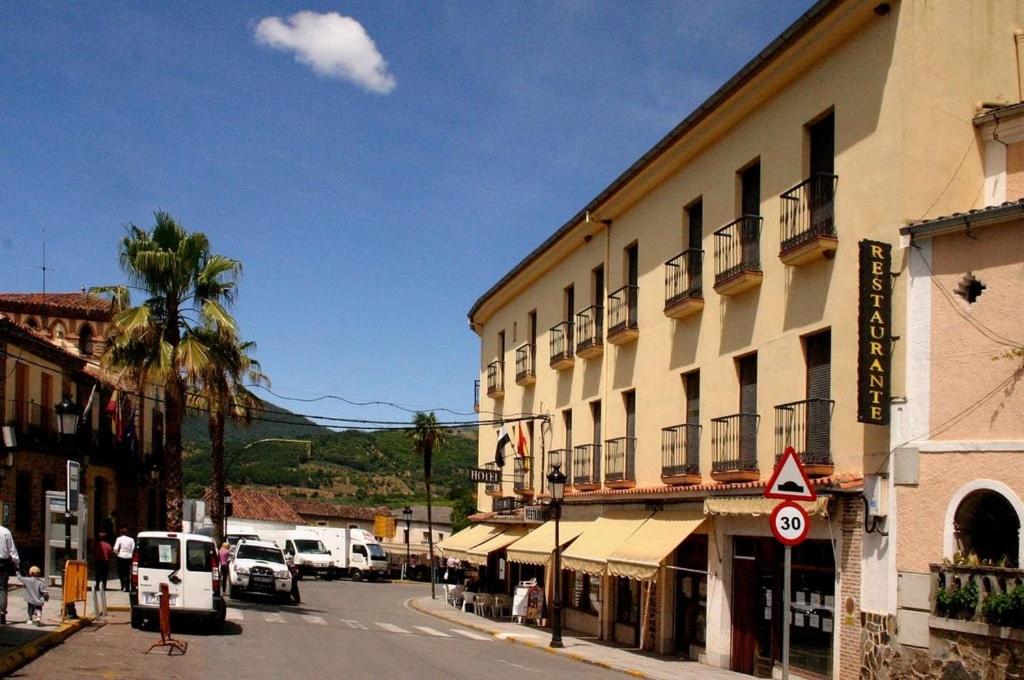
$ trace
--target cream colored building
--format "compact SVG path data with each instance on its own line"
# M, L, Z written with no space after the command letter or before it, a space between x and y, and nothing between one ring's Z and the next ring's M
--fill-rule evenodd
M480 340L480 413L485 422L536 414L522 425L529 456L508 455L501 487L481 488L481 512L491 511L493 497L519 497L527 506L542 499L552 454L571 476L563 517L580 529L567 551L567 625L578 630L752 674L770 675L779 663L781 628L779 546L771 538L761 496L778 454L792 445L810 469L819 497L808 541L794 552L793 664L795 672L855 678L862 667L862 614L889 608L896 578L876 556L889 553L891 539L866 531L861 486L874 488L890 457L887 396L903 394L904 345L898 341L905 314L903 288L894 286L884 340L868 345L859 318L862 240L892 249L892 272L902 269L899 229L907 223L983 205L997 188L986 182L985 144L972 122L982 101L1007 104L1021 100L1021 48L1014 31L1024 26L1024 2L955 2L820 1L671 132L479 298L468 315ZM619 556L637 553L630 536L658 536L654 568L634 570ZM892 366L875 392L858 364L859 354L877 350ZM494 461L498 428L480 427L480 464ZM522 512L493 515L491 522L516 521ZM675 543L662 527L678 525Z

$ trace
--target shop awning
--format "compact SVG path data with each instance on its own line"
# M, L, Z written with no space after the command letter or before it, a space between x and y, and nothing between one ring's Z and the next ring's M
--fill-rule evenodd
M690 508L658 511L651 517L610 556L607 561L609 574L616 576L643 580L654 579L662 562L691 534L699 529L706 520L701 506L695 505Z
M607 568L608 557L636 532L652 514L650 511L611 510L590 524L575 542L562 555L562 568L597 575L603 574Z
M720 497L706 499L704 503L704 511L706 515L761 516L768 516L781 501L758 497ZM820 497L814 501L800 501L796 503L811 515L828 516L828 497Z
M528 528L521 526L511 526L503 532L470 549L467 553L466 561L471 564L478 565L486 565L489 554L507 547L527 534Z
M508 546L507 559L513 562L538 565L545 565L549 560L554 549L555 522L550 520L523 537ZM560 521L559 534L559 540L562 546L577 538L593 521Z
M438 550L447 557L454 557L461 560L466 560L468 550L488 540L501 533L501 528L491 524L474 524L452 535L437 545Z

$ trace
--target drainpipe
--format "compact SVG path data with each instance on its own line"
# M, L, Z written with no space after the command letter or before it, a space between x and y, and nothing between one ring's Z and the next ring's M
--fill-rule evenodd
M1018 101L1024 101L1024 30L1016 29L1014 32L1014 37L1016 52L1016 60L1018 79Z

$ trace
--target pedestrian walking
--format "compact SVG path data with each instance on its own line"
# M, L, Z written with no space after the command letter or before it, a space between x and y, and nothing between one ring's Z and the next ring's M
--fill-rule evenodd
M117 567L121 590L126 592L130 590L130 583L131 563L135 547L135 542L130 536L126 527L123 527L120 531L120 535L115 542L113 549L115 555L117 559Z
M107 583L109 576L109 571L110 561L114 555L114 551L111 545L107 540L107 532L100 532L94 548L94 568L96 585L97 589L107 590Z
M228 564L230 557L230 548L228 542L223 542L219 551L220 573L220 585L222 593L226 592L227 586L228 568Z
M20 559L11 532L7 527L0 525L0 624L7 624L8 582L9 577L16 574L20 567Z
M44 604L49 600L49 594L46 590L46 583L41 577L41 571L38 566L31 566L27 577L23 576L19 577L24 587L25 598L27 606L28 620L31 624L38 626L42 625L42 613Z

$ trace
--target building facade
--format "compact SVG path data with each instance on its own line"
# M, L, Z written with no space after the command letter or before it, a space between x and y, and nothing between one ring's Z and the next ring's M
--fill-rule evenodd
M1013 0L978 3L820 1L683 122L478 299L468 316L481 341L479 463L494 466L499 427L490 423L507 419L513 445L525 438L525 456L509 453L501 484L481 487L481 513L534 505L545 498L549 464L557 461L570 478L564 511L566 621L569 627L608 639L766 677L779 665L783 616L791 621L793 669L821 676L857 677L863 664L864 622L872 612L886 612L897 575L873 556L888 551L892 537L866 531L863 491L888 482L890 395L904 394L905 346L897 340L906 315L906 293L888 277L903 268L899 229L908 223L984 203L987 186L983 141L973 123L979 102L1019 101L1022 62L1014 30L1024 25L1024 3ZM817 491L809 540L794 551L793 612L782 613L780 547L770 535L762 493L778 457L789 446L801 456ZM544 526L505 546L509 562L525 561L531 539ZM529 513L518 509L484 517L515 522ZM549 564L550 549L536 551L535 567Z

